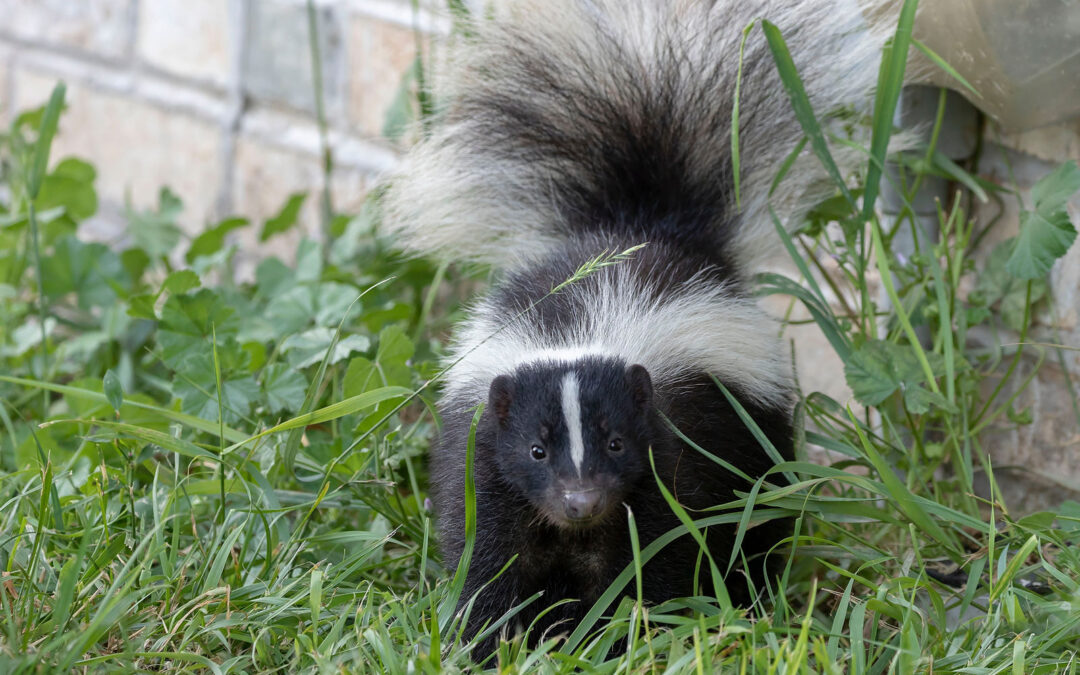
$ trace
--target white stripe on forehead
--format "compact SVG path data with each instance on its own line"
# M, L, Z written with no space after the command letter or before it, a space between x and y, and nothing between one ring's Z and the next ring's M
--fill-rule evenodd
M575 373L571 372L565 375L562 381L561 392L561 400L563 413L568 431L570 444L570 456L580 478L584 453L584 446L581 422L581 415L579 389L578 381Z

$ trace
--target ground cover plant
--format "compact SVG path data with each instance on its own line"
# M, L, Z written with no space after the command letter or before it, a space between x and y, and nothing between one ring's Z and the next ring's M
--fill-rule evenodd
M376 234L377 200L358 214L337 214L323 196L326 243L304 240L290 266L272 256L259 263L252 282L233 281L230 231L253 227L266 239L293 228L303 195L283 196L283 211L263 224L230 217L187 241L175 223L184 205L165 188L155 209L129 212L127 234L114 246L84 241L77 226L96 211L95 168L76 158L49 158L50 142L62 113L62 86L47 107L20 115L0 142L0 672L430 672L478 670L453 610L464 579L439 562L426 497L425 453L438 422L431 411L442 341L482 272L402 259ZM842 359L855 402L805 391L799 403L798 459L775 468L792 478L782 489L765 477L717 512L683 513L688 530L782 514L796 517L796 535L779 550L784 570L749 611L730 607L723 588L742 579L702 562L702 595L648 608L610 588L585 623L564 640L553 636L534 650L505 642L488 665L509 672L1073 672L1080 641L1080 503L1020 517L1003 504L982 442L988 435L1030 420L1014 403L1026 380L1016 376L1021 359L1057 356L1028 336L1033 310L1049 302L1045 274L1076 237L1063 203L1080 185L1076 163L1065 164L1039 183L1025 207L1021 231L976 270L970 254L982 233L968 216L970 198L1019 199L1007 186L991 186L935 153L936 140L900 159L898 188L910 198L927 175L945 175L970 191L940 209L940 238L926 237L909 207L897 223L881 223L874 211L911 30L913 3L908 3L883 65L864 175L838 178L836 194L818 206L795 234L777 231L799 274L761 276L760 289L804 306ZM828 165L828 129L803 99L780 33L766 22L752 28L768 39L807 134L806 146ZM1019 335L988 346L967 339L974 325ZM917 254L902 257L893 243L912 230ZM809 445L832 452L828 465L808 461ZM979 498L972 484L980 473L988 478L992 495ZM639 561L620 580L633 594ZM638 551L644 561L662 541Z

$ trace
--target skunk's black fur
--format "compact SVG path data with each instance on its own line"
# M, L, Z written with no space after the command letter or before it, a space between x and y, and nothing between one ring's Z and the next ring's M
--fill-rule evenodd
M694 517L752 486L678 438L663 417L701 448L756 480L774 466L712 379L723 381L786 459L792 457L792 383L775 325L751 298L745 283L755 261L767 254L772 226L764 205L773 173L802 137L760 34L747 41L741 96L742 211L734 206L730 121L742 30L752 18L765 17L781 26L816 108L826 111L870 92L878 39L858 29L857 9L845 0L517 0L506 15L473 26L473 37L457 55L436 130L408 156L386 195L387 222L414 250L492 263L502 271L501 280L458 331L441 405L443 432L431 455L431 490L445 563L455 567L465 546L465 460L470 422L477 404L487 403L476 434L477 539L460 607L476 599L469 623L470 634L540 590L544 595L520 614L514 624L526 627L557 600L576 599L541 617L530 636L535 640L553 625L568 631L632 559L627 510L633 513L642 547L680 523L656 485L657 476ZM644 594L650 603L693 593L699 548L690 536L683 536L666 547L644 567ZM727 576L728 591L736 602L751 601L780 555L763 556L789 534L790 523L774 519L754 526L742 541L749 568ZM771 203L782 217L791 217L820 191L822 172L800 159ZM556 294L549 292L602 253L623 251L644 242L649 244L623 263L600 268ZM725 571L735 538L734 526L713 526L706 533L712 558ZM517 560L492 583L501 568L515 555ZM846 169L850 155L835 153Z

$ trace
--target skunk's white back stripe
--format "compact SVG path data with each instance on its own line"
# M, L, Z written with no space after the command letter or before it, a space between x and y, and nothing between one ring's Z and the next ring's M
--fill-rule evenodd
M792 389L792 378L783 343L778 339L778 325L751 298L741 297L726 286L704 278L679 285L657 298L651 284L621 266L604 270L594 284L575 284L561 292L575 296L581 309L556 335L537 330L533 314L508 319L505 311L489 301L483 302L461 327L448 360L454 364L445 382L447 395L463 395L473 404L485 397L492 380L500 374L508 374L524 364L540 362L573 362L592 355L621 359L628 365L639 364L647 369L655 382L661 385L695 373L711 373L742 390L755 402L767 405L785 403Z
M581 424L581 416L579 386L576 374L571 372L563 378L561 389L561 400L563 413L568 431L570 443L570 455L579 477L582 475L582 464L584 456L584 449L583 434Z

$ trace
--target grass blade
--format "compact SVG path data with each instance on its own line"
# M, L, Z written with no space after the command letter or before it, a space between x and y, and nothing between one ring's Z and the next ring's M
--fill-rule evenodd
M900 18L894 37L883 53L872 122L871 157L868 167L863 200L863 219L869 221L872 217L879 190L889 142L892 132L895 113L904 81L904 74L918 0L905 0L900 12Z
M851 207L855 210L855 202L832 156L824 135L810 103L809 98L786 43L776 25L764 19L762 25L780 77L798 120L809 141L811 148Z

